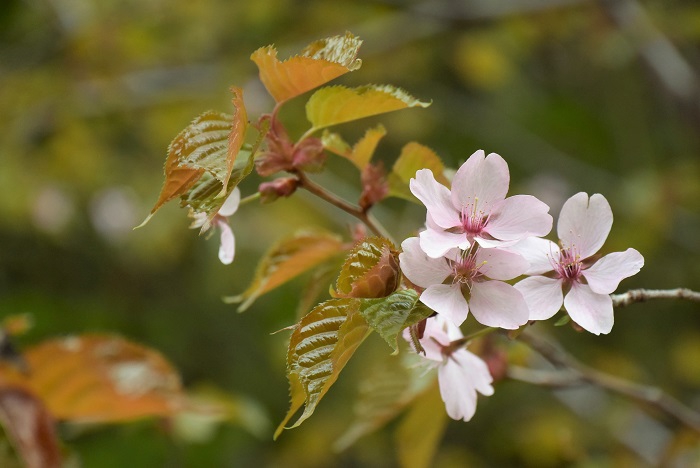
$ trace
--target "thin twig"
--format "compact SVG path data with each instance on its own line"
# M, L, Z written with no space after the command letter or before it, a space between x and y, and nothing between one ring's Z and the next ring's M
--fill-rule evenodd
M334 194L318 184L309 179L304 172L298 171L296 174L299 180L301 187L358 219L364 223L374 234L381 237L385 237L394 242L387 232L376 222L376 220L358 206L352 204Z
M638 289L629 291L625 293L611 295L614 307L625 307L633 303L640 302L644 302L653 299L683 299L696 302L700 302L700 292L696 292L686 288L676 288L678 289L664 290Z
M531 377L528 382L553 386L552 382L559 386L576 386L584 382L594 385L626 397L640 404L656 409L674 421L700 434L700 414L677 400L656 387L639 384L608 374L601 372L582 364L560 347L526 330L519 336L519 340L526 344L556 367L564 370L567 374L560 374L550 381L544 380L537 381ZM518 378L517 371L514 377ZM522 372L519 377L523 377Z

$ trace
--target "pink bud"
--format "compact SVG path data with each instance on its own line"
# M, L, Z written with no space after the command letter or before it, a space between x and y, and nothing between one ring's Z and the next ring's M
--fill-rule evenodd
M296 190L299 184L299 180L294 177L284 177L260 184L259 191L261 195L261 203L270 203L281 197L287 197L293 194Z

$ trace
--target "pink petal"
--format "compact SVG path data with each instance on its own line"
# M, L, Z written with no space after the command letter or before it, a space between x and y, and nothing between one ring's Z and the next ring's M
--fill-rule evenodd
M512 286L500 281L486 281L472 285L469 307L477 321L484 325L508 329L516 329L527 322L529 317L529 311L526 303L521 293Z
M444 257L435 259L427 256L420 246L420 240L416 237L412 237L403 241L401 246L403 251L399 256L399 260L401 269L408 279L416 285L425 288L435 284L440 284L453 272Z
M582 272L590 287L595 293L604 294L610 294L615 291L622 280L639 272L644 263L644 257L636 250L631 248L623 252L617 252L609 254L603 257L590 267Z
M530 275L538 275L555 270L552 261L558 260L560 251L559 247L554 243L548 240L536 237L530 237L520 241L516 244L508 248L508 250L514 251L522 255L530 265L525 274Z
M457 248L467 249L470 245L465 233L453 233L443 230L436 230L429 228L419 233L420 243L420 248L429 256L433 258L438 258L444 256L446 252L452 249Z
M461 337L461 333L458 328L449 320L440 315L436 315L427 319L423 337L420 341L425 350L425 357L428 359L441 362L444 360L443 347L448 346L452 340L456 339ZM450 336L450 332L454 332L455 329L459 335L454 338Z
M539 276L533 276L516 283L514 287L521 292L527 304L530 313L529 320L545 320L551 318L561 309L563 302L562 284L561 280Z
M492 153L485 157L483 150L478 150L460 167L453 178L451 196L453 206L460 210L468 205L472 205L477 201L477 208L488 214L494 204L504 199L509 188L509 172L507 164L503 158L497 154Z
M217 225L221 231L220 246L218 255L221 262L226 265L231 264L234 258L235 250L235 239L232 231L229 225L224 220L217 220Z
M458 283L452 285L436 284L428 287L420 296L420 301L430 308L448 319L457 326L461 325L466 319L469 311L469 307L462 293L460 284Z
M472 418L476 410L477 398L476 390L471 384L470 377L465 369L452 359L447 359L444 364L438 368L438 378L441 397L445 404L447 413L452 419L468 421Z
M564 299L564 305L571 319L584 329L596 335L609 333L613 327L614 319L612 300L610 296L606 294L598 294L592 291L589 286L580 283L574 282L571 289Z
M544 236L550 232L553 224L552 216L548 213L549 207L535 197L528 195L518 195L507 198L495 206L485 227L485 231L493 237L502 240L508 240L521 239L532 236Z
M461 225L459 213L452 205L450 197L450 190L446 187L436 181L431 170L427 169L422 169L416 172L416 177L411 179L409 185L411 191L426 207L433 220L441 227L447 229Z
M509 280L521 275L528 269L529 264L520 254L504 250L493 248L481 248L476 251L475 260L477 265L481 265L478 271L489 278L499 280Z
M465 349L460 349L452 354L451 358L457 362L462 368L466 370L470 378L471 385L482 395L489 396L493 394L495 389L491 386L493 379L490 373L487 365L481 358Z
M219 215L227 217L233 215L237 210L239 206L241 198L241 194L239 188L235 187L222 206L218 212Z
M602 194L593 194L589 199L587 193L581 192L568 199L562 207L557 228L558 234L564 248L575 247L582 260L596 253L602 246L607 238L613 223L613 215L609 204Z

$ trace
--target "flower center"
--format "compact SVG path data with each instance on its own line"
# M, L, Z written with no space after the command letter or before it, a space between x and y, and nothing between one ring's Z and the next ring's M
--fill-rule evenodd
M475 253L471 249L466 251L462 251L460 255L456 260L452 262L452 283L459 283L465 285L470 288L472 283L478 279L482 275L479 270L484 263L477 264L475 257Z
M463 230L469 235L476 235L481 233L488 221L490 213L488 213L484 210L478 207L478 198L475 197L473 204L468 204L462 208L460 216Z
M554 269L560 277L569 280L577 280L581 275L583 268L581 259L577 247L572 245L571 247L563 248L560 251L558 261L553 262Z

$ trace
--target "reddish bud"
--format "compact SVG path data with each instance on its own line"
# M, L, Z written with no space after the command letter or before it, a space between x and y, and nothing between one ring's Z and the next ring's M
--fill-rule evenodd
M270 128L265 137L265 149L255 162L256 169L259 175L265 177L281 171L288 171L293 168L292 161L292 154L294 150L294 146L282 124L277 119L271 119ZM268 115L262 118L270 118Z
M279 178L269 182L265 182L260 185L258 190L261 195L261 203L270 203L281 197L287 197L293 194L299 185L299 180L294 177L287 177L283 178Z
M372 206L384 199L387 195L389 190L388 184L386 180L383 164L380 162L375 165L370 163L365 166L361 174L362 192L359 200L359 204L363 211L367 211Z
M295 145L291 158L293 167L304 171L313 172L318 172L323 169L327 157L324 151L323 144L321 140L317 138L306 138Z

